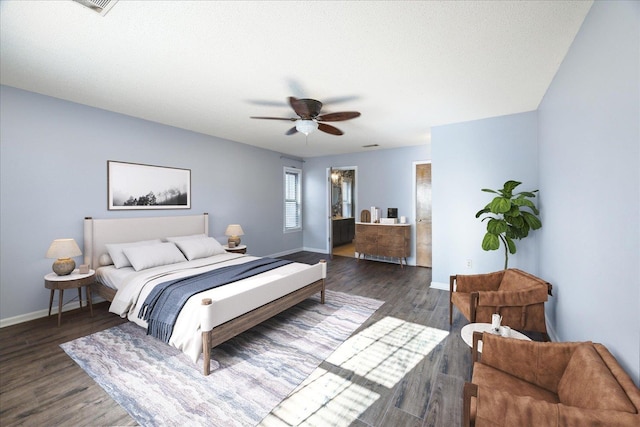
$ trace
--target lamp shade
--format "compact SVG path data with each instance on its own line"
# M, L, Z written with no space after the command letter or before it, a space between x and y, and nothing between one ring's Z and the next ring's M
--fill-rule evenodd
M48 258L56 259L52 266L53 270L56 274L61 276L70 274L75 268L75 261L70 258L82 255L82 253L74 239L70 238L64 239L57 239L53 241L47 251L46 256Z
M225 232L225 235L230 236L240 236L244 235L242 228L239 224L229 224Z
M74 257L82 255L82 253L74 239L70 238L64 239L57 239L52 242L46 254L46 257L51 259L68 258Z

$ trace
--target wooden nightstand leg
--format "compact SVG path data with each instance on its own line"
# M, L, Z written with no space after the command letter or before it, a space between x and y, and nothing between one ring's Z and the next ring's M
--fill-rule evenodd
M90 310L90 314L92 318L93 316L92 304L91 285L88 285L84 288L86 288L86 292L88 303Z
M81 312L83 309L82 300L81 291L81 287L78 287L78 296L80 308Z
M63 289L59 289L59 301L58 322L58 326L59 328L61 324L61 320L63 301L63 294L64 290Z
M49 310L48 317L50 317L51 313L52 305L55 291L56 290L52 289L50 291L50 297Z

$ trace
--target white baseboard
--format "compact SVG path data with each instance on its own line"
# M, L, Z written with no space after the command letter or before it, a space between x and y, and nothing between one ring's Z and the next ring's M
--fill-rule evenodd
M275 258L277 257L284 256L294 253L298 252L302 249L291 249L293 250L289 250L271 254L265 256Z
M311 248L307 247L303 247L300 251L306 251L311 252L324 254L328 254L327 250L325 249Z
M33 312L4 319L0 319L0 328L10 326L48 316L48 309L44 309ZM62 313L80 308L79 301L70 301L63 306ZM96 295L92 295L92 303L95 304L106 301L103 298ZM58 307L52 307L51 314L52 317L58 314ZM87 301L83 301L83 309L88 309L88 305Z
M549 335L549 339L553 342L559 342L559 338L556 331L552 324L550 324L547 320L546 324L547 330L547 334Z
M437 282L433 282L432 280L430 287L435 289L446 290L444 291L449 291L449 283Z

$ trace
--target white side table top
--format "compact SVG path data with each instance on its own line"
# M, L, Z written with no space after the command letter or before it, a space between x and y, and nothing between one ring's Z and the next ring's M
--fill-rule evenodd
M246 249L247 246L243 244L239 245L238 245L232 248L231 248L227 245L223 245L223 248L226 250L239 250Z
M88 273L80 274L78 269L74 269L73 272L68 275L59 276L54 272L48 274L44 276L45 280L52 281L66 281L82 279L89 277L95 274L95 270L91 269Z
M492 329L492 325L489 323L471 323L464 326L461 330L461 336L464 341L469 347L473 347L473 334L475 331L482 332L487 332L494 333ZM529 337L511 328L509 338L512 338L524 340L531 340ZM482 342L478 342L478 351L482 353Z

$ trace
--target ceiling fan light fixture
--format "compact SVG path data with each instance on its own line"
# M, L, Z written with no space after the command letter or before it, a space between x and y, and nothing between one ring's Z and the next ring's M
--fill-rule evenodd
M296 120L296 130L306 135L308 135L314 131L318 128L318 124L316 121L307 119L300 119Z

